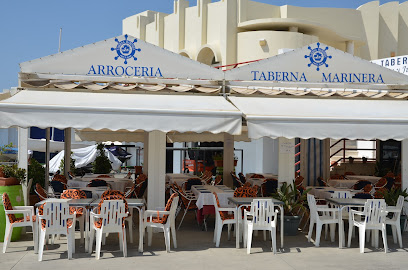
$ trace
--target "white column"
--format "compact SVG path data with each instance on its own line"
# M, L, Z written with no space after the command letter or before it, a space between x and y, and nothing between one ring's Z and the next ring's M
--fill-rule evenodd
M45 190L48 190L49 182L49 170L50 152L50 128L46 128L46 143L45 160L45 183Z
M144 138L143 155L143 173L147 175L148 177L148 159L149 151L148 147L149 139L149 134L150 133L146 132L144 134Z
M165 176L166 154L166 133L159 131L153 131L149 132L148 139L148 173L149 171L148 180L147 205L147 209L155 209L158 207L164 207L165 203Z
M182 151L176 150L178 151L173 151L173 173L182 173L182 159L181 161L182 155ZM181 148L183 147L183 143L174 143L173 146L175 148Z
M295 139L279 138L279 167L278 178L279 182L285 182L290 183L294 180L295 174L294 166L295 166L294 148L295 146Z
M28 129L26 128L18 128L18 167L25 169L27 173L28 171ZM27 191L27 188L23 188L23 197L25 205L28 205L29 191ZM27 187L28 181L28 179L26 179L26 183L25 183L24 187Z
M354 55L354 41L346 41L346 52L351 54Z
M223 184L232 188L233 186L233 182L231 177L230 172L234 170L234 137L231 135L225 132L224 137L223 160Z
M71 138L72 140L71 132L71 128L66 128L64 131L64 174L67 179L69 179L68 174L68 173L70 170L70 166L71 148Z
M402 140L401 145L401 165L402 183L402 189L408 188L408 139L404 139L406 140Z

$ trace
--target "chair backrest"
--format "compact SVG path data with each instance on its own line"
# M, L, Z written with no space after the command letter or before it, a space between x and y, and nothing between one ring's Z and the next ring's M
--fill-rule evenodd
M317 180L317 181L319 185L319 186L324 187L328 186L326 182L324 181L322 177L318 177Z
M64 191L61 195L61 199L82 199L87 198L86 193L84 191L77 189L66 189L68 190L64 190Z
M391 189L393 186L395 182L395 178L393 177L386 177L387 181L387 184L385 186L386 189L391 190Z
M54 180L50 182L50 184L54 192L54 193L58 193L60 194L64 192L65 188L64 184L63 183L59 181Z
M363 212L364 212L364 214L365 218L363 222L367 224L367 226L378 226L382 224L385 220L386 215L385 208L386 210L386 205L385 200L381 199L369 199L365 204Z
M216 177L214 181L214 185L218 185L221 184L222 180L222 177L223 176L220 175L216 176Z
M401 213L403 206L404 202L404 198L401 194L398 198L396 206L396 209L400 211Z
M376 187L374 188L381 188L386 186L388 181L387 182L387 178L383 177L381 179L376 182L374 186Z
M104 191L101 196L101 198L104 198L110 196L118 196L122 198L125 198L125 196L121 191L117 190L109 190L111 189Z
M113 227L122 227L124 223L124 219L127 215L127 211L125 203L123 200L103 200L102 204L100 206L100 212L102 224L102 226L106 228Z
M4 210L13 210L13 208L11 202L7 193L5 192L4 191L2 198ZM17 222L16 221L17 219L15 215L13 214L7 214L8 218L10 222L11 223Z
M354 198L365 199L371 199L373 198L371 194L366 192L361 192L356 194L352 197Z
M135 169L135 174L138 175L142 174L143 168L142 166L136 166L134 167Z
M263 197L267 197L270 196L271 193L276 193L278 186L278 180L274 179L265 179L261 186L261 189Z
M95 179L91 180L88 184L87 187L93 187L108 186L108 184L105 180L99 179Z
M47 193L42 186L38 183L37 182L34 190L37 195L38 196L40 201L43 200L47 199Z
M253 218L253 224L254 228L259 227L266 227L271 226L271 224L275 222L276 224L276 216L274 208L274 204L272 200L270 199L254 199L252 203L251 202L251 207L250 212Z
M194 185L202 185L202 181L200 179L196 178L191 178L187 180L184 184L184 189L187 190L191 190L191 186Z
M311 217L315 217L318 216L317 211L316 201L314 196L310 194L307 194L307 200L310 211L310 215Z
M135 191L137 198L139 198L143 197L144 194L147 188L148 184L148 180L147 178L142 182L140 183L138 187L137 187Z
M370 181L366 180L360 180L356 182L352 187L352 189L357 190L362 190L365 186L370 185L372 185Z
M242 172L241 171L238 175L241 182L241 183L245 184L246 180L246 178Z
M331 194L331 198L351 198L352 196L351 197L351 192L349 191L335 191Z
M233 182L233 186L235 187L239 187L243 186L243 184L240 180L236 175L234 172L230 172L230 174L232 178Z
M296 177L295 182L295 186L298 187L302 186L303 185L304 177L299 175L299 176Z
M54 176L52 180L53 181L59 181L65 184L67 184L67 180L65 176L63 175L58 174Z
M257 191L251 187L238 187L234 192L234 197L256 197L257 195Z
M45 229L51 231L56 232L67 233L67 226L68 219L72 219L74 217L70 213L68 203L64 201L52 202L44 203L42 209L42 213L40 216Z

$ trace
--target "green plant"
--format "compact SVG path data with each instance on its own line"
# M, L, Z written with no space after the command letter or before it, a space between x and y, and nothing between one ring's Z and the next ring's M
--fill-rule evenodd
M37 183L39 183L43 188L45 185L45 168L36 160L32 158L30 159L30 163L28 167L28 173L27 178L29 179L33 179L32 185L30 190L30 194L35 194L34 190L36 182Z
M93 165L93 169L94 173L101 174L105 174L110 172L112 168L111 163L105 154L105 150L104 152L105 146L101 143L100 142L97 146L98 153L96 158L92 165Z
M291 185L285 182L278 188L276 193L271 194L272 197L283 202L284 214L287 216L293 216L297 215L301 211L305 211L306 209L307 194L311 189L304 190L301 193L295 186L294 179Z
M5 152L10 149L14 146L12 142L10 142L10 143L6 145L0 146L0 155L1 155Z
M390 189L392 190L385 189L381 191L379 191L383 196L387 205L392 206L396 206L397 202L399 196L403 196L405 201L407 201L406 198L408 197L408 193L407 189L401 190L403 189L394 187Z
M385 166L383 162L377 161L375 167L375 171L374 175L379 177L383 177L384 176L391 170L390 168Z
M6 178L14 177L15 178L21 183L24 183L26 179L26 170L22 168L18 168L18 165L16 164L12 164L14 165L2 165L3 172Z
M213 155L212 159L215 160L223 160L223 154L222 153L218 153L214 155Z
M70 161L70 172L74 172L76 168L75 165L75 159L72 158L73 153L71 150ZM64 175L64 168L65 162L65 158L63 158L60 162L60 164L59 169L61 174Z

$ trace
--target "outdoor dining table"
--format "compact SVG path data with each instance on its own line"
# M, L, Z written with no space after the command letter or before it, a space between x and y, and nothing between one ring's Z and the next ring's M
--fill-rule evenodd
M377 181L381 179L381 177L376 176L360 175L346 175L346 179L351 180L366 180L372 182L373 184L377 182Z
M171 174L169 173L165 175L166 183L169 183L171 186L173 183L177 183L180 186L186 181L191 178L198 178L197 176L190 174L180 173L182 174Z
M346 188L336 187L323 187L307 186L306 189L310 189L309 194L314 195L316 198L321 199L326 199L331 198L334 191L350 191L351 195L355 195L357 193L362 192L359 190L354 190Z
M133 181L131 179L125 178L98 178L92 178L84 177L82 178L76 178L69 180L68 181L68 187L76 187L83 188L87 187L87 186L91 180L96 179L100 179L105 181L109 184L110 184L113 190L118 190L122 192L125 192L127 187L131 187L133 185Z
M344 230L342 219L342 212L345 208L350 207L363 207L367 201L367 199L347 198L328 198L325 200L333 205L334 205L338 206L338 210L339 228L339 248L343 248L343 240L345 243Z
M374 184L380 179L381 179L381 177L371 176L350 175L349 175L346 175L347 179L330 179L328 180L328 184L333 187L342 187L351 188L357 181L362 180L366 180Z
M240 213L242 207L246 206L251 205L254 199L271 199L274 204L279 207L280 215L280 232L281 244L281 248L283 248L284 244L284 217L283 202L279 200L273 198L265 197L229 197L228 200L235 205L237 209L237 213ZM240 220L238 220L236 227L237 228L236 235L236 248L240 248L240 236L239 238L240 232ZM241 215L238 215L238 219L242 218Z
M204 220L204 216L216 213L215 212L213 194L213 192L217 193L221 207L228 206L228 197L233 197L235 191L223 185L214 185L216 186L208 185L192 185L191 190L197 198L196 204L198 209L197 214L197 220L200 225Z
M265 178L262 179L273 178L278 179L278 175L276 175L272 173L257 173L256 174L261 175ZM250 179L252 175L253 175L256 173L248 173L246 175L246 180Z

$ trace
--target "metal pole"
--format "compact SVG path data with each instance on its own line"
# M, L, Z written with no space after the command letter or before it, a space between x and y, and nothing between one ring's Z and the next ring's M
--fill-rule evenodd
M50 152L50 128L46 128L46 149L45 166L46 164L45 171L45 190L48 190L49 182L49 170Z
M62 28L60 28L59 39L59 43L58 52L61 52L61 44L62 32Z

